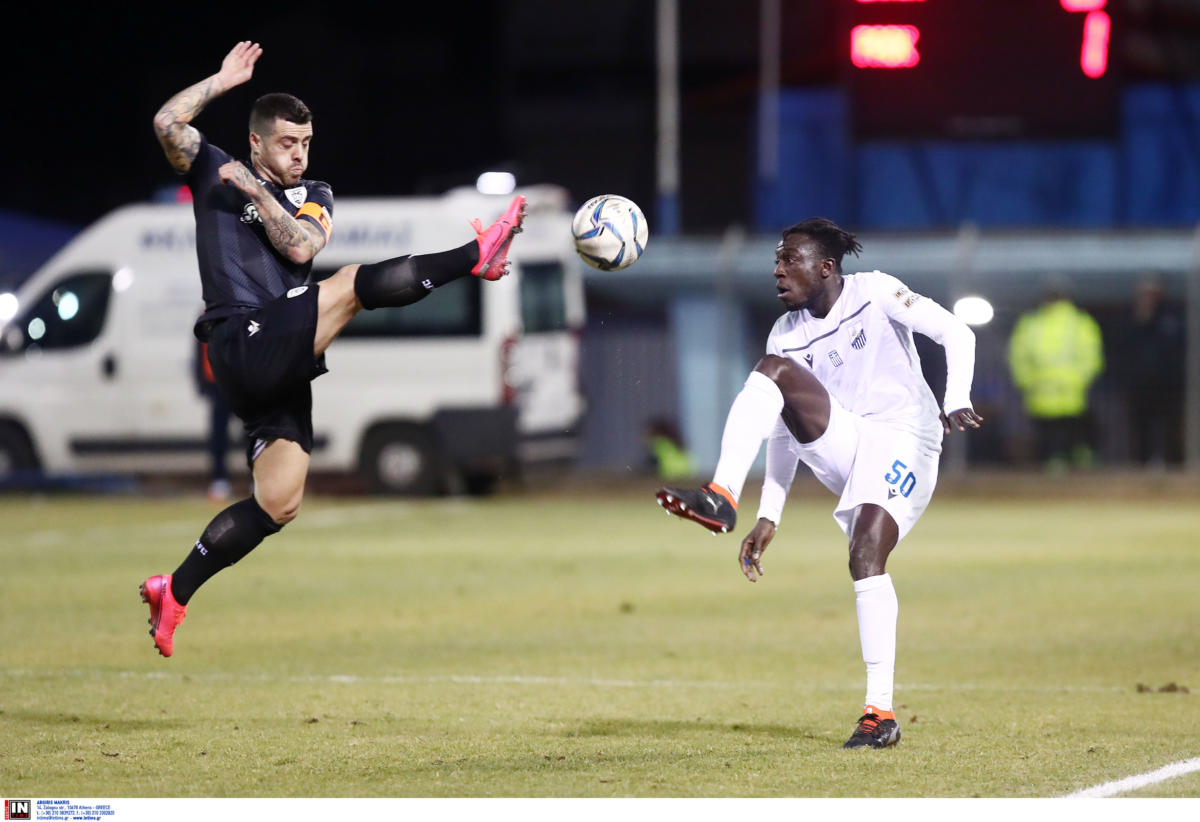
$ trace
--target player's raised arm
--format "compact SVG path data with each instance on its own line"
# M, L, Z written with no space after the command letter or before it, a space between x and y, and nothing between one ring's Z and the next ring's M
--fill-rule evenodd
M219 72L175 94L159 109L154 118L155 132L170 164L182 174L188 171L199 150L200 134L190 123L211 100L228 90L249 80L252 76L254 65L262 53L262 48L256 43L241 41L224 58Z
M880 305L889 317L926 336L944 347L947 365L946 389L940 418L945 432L950 433L952 424L961 431L979 428L983 418L973 410L970 398L975 358L975 335L968 325L936 302L913 292L899 280L889 275L883 275L882 286L879 292Z

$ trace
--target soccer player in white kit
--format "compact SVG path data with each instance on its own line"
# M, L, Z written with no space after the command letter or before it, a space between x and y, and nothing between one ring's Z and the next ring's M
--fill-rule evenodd
M656 495L660 506L720 534L733 529L744 480L765 439L767 443L766 472L756 524L740 545L739 567L751 583L763 574L762 555L774 537L799 460L839 498L833 517L849 538L849 568L853 580L862 653L867 672L866 705L846 748L883 748L897 743L901 734L892 709L898 604L892 580L885 570L887 557L925 511L936 483L943 432L979 427L982 419L972 408L969 396L974 366L974 333L936 302L912 291L895 277L878 271L842 275L843 255L862 250L855 236L825 218L811 218L785 229L776 250L775 280L779 298L787 310L769 334L767 349L731 406L722 437L721 454L711 483L700 489L661 488ZM946 348L947 378L944 402L940 409L921 372L912 331L926 335Z

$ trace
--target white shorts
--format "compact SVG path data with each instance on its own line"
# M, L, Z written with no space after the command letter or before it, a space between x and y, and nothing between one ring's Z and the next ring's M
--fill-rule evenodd
M910 433L881 422L865 419L849 412L830 395L831 408L829 426L823 435L813 442L803 444L792 441L791 447L822 483L840 497L833 515L841 529L848 535L854 511L860 505L870 503L883 507L897 523L901 540L906 536L926 509L936 484L939 464L939 453Z

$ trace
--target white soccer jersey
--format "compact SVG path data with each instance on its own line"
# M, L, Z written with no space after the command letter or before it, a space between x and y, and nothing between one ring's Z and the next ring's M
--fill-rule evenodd
M932 448L940 450L942 434L938 405L922 374L912 334L916 330L945 346L948 370L945 409L951 411L970 407L969 395L974 365L974 336L971 329L935 302L912 291L894 276L878 271L843 276L843 291L825 318L816 318L806 309L789 312L778 319L767 340L767 353L787 357L809 369L845 409L864 418L884 422L910 432Z

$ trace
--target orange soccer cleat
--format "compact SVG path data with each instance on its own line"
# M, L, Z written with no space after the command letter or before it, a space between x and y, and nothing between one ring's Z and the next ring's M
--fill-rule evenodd
M864 709L855 731L843 747L848 749L868 747L875 748L883 748L894 745L900 740L901 732L893 712L880 710L868 704Z
M729 493L719 486L712 484L699 489L680 489L665 487L656 492L656 500L668 513L696 522L716 534L729 532L736 524L736 505Z

